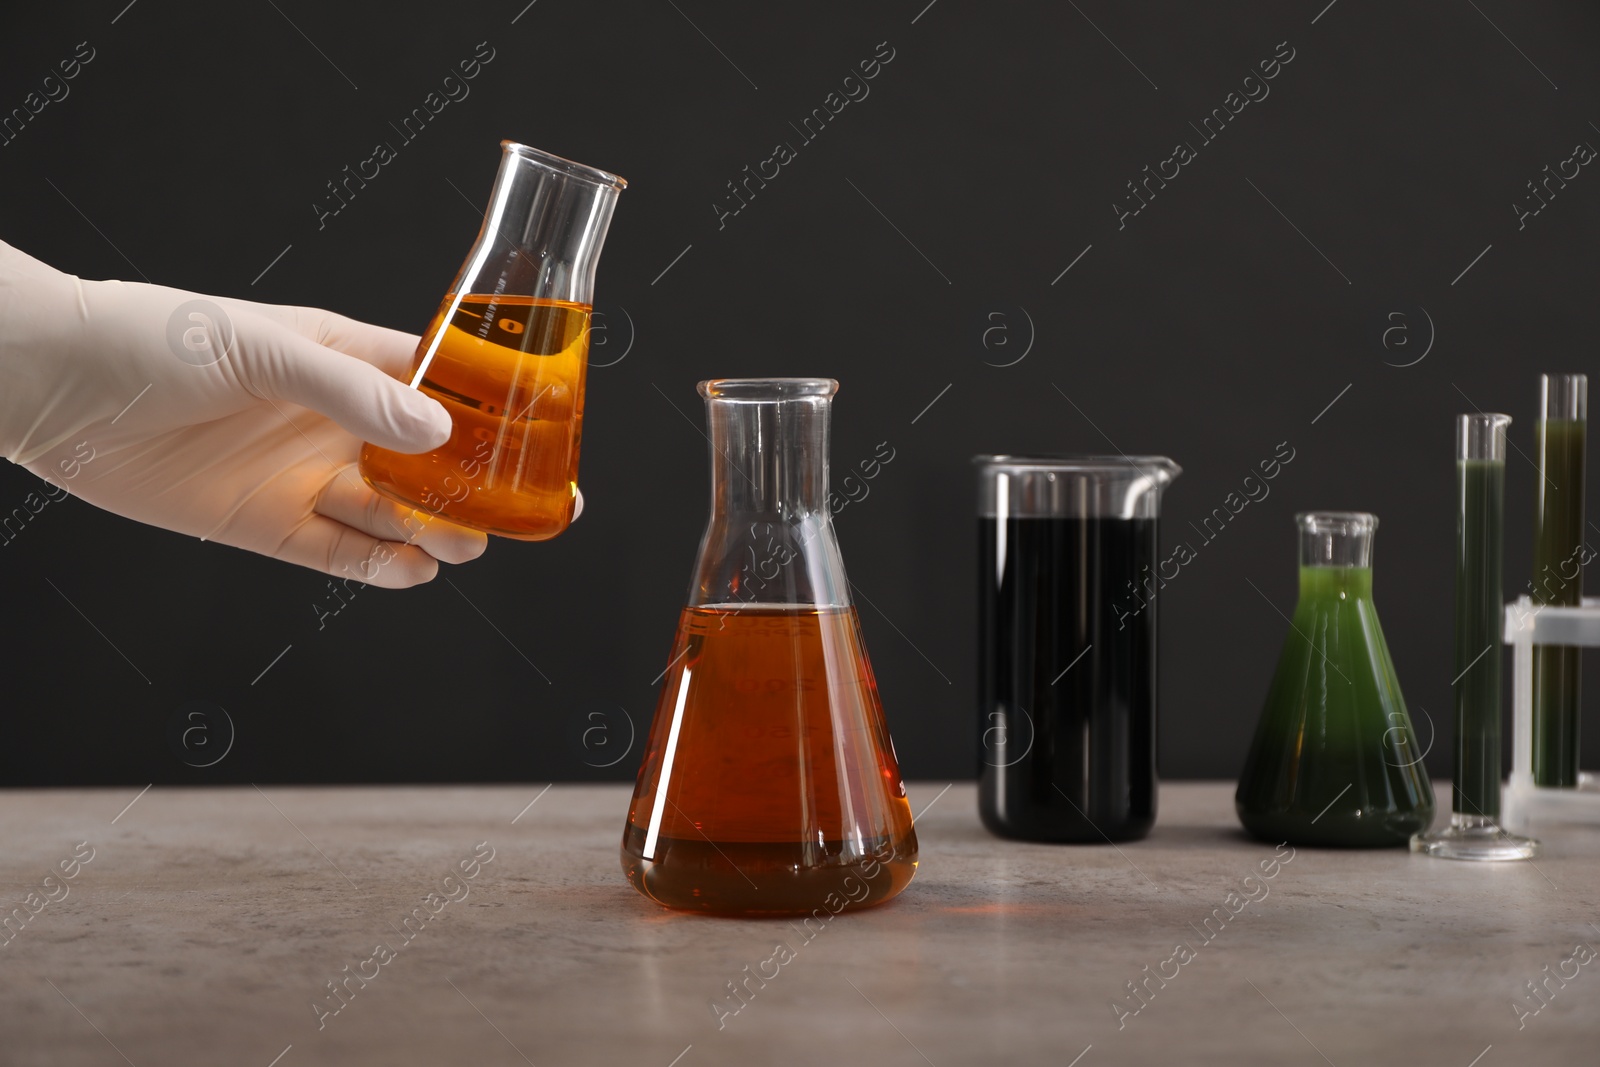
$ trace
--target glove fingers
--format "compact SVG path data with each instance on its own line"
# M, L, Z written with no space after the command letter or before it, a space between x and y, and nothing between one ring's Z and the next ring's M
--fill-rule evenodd
M392 377L409 383L420 338L416 335L351 319L341 315L312 308L293 308L296 320L291 328L301 335L321 345L355 357L376 367Z
M373 536L326 516L313 515L283 542L275 554L276 558L335 576L382 588L398 589L411 587L431 580L437 575L439 561L419 547Z
M259 329L238 332L240 350L235 364L247 387L255 394L302 405L330 418L358 438L397 452L420 453L439 447L449 438L452 427L449 415L440 403L394 380L372 364L322 346L279 325L264 322Z
M361 482L353 466L343 470L332 479L320 495L315 507L316 513L378 538L386 540L407 542L443 562L457 564L475 559L485 551L488 542L485 534L392 502Z
M355 357L378 368L389 376L410 383L420 336L367 323L318 308L257 303L243 300L216 298L231 312L256 316L276 323L292 333L318 344Z

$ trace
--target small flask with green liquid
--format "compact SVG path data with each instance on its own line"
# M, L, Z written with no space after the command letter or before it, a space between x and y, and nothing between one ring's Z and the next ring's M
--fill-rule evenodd
M1434 816L1434 798L1372 599L1372 544L1378 521L1373 514L1353 512L1310 512L1297 515L1300 549L1299 597L1236 795L1236 809L1247 831L1266 842L1353 847L1405 846L1413 834L1429 828Z

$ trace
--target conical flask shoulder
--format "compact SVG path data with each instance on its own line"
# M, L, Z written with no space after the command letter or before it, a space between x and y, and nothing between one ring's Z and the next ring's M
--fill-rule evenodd
M689 605L724 609L825 608L843 610L853 603L842 557L830 518L825 512L802 511L788 514L776 513L738 516L714 515L704 534L696 560Z

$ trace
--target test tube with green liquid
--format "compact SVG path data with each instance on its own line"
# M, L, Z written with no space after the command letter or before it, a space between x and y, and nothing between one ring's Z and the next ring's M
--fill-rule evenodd
M1412 850L1444 858L1472 860L1514 860L1537 855L1537 842L1501 830L1501 673L1504 625L1502 563L1506 434L1511 418L1501 414L1462 414L1456 419L1455 668L1454 694L1456 735L1452 781L1452 817L1448 828L1413 836Z
M1541 411L1535 430L1539 477L1536 494L1532 596L1535 605L1579 605L1582 594L1582 567L1587 555L1584 531L1584 483L1587 380L1584 374L1547 374L1541 376ZM1536 786L1572 788L1578 785L1581 649L1571 646L1538 645L1533 649L1533 775Z

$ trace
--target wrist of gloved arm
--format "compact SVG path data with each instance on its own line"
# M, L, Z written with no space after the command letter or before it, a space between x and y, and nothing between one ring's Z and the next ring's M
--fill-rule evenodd
M89 311L88 287L98 285L58 271L0 241L0 454L15 463L27 464L69 442L89 421L118 414L98 410L115 402L103 374L92 367L83 350Z

